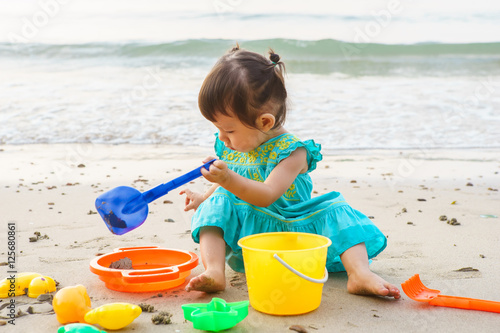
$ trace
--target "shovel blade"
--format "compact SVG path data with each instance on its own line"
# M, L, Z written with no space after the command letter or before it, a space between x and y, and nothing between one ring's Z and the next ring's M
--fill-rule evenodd
M131 187L124 186L120 186L100 195L96 200L95 205L98 212L108 228L113 234L120 235L124 234L142 225L146 219L148 214L148 204L143 198L141 192ZM134 209L128 209L132 205Z

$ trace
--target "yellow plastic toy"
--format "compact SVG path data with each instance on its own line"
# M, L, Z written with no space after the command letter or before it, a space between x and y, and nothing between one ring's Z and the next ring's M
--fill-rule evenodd
M56 286L55 281L51 278L47 276L43 277L42 276L34 278L31 282L28 288L28 296L31 298L36 298L40 295L48 293L53 292L56 290Z
M84 318L86 323L93 324L97 324L106 329L113 330L117 330L123 328L133 322L142 312L142 310L139 306L127 303L109 303L111 304L106 304L87 312Z
M81 323L85 323L85 314L91 310L91 301L87 293L86 288L82 285L64 287L55 294L52 304L58 320L61 324L74 323L78 322Z
M26 294L27 289L28 291L28 296L35 298L42 294L56 291L55 281L51 278L47 276L42 276L42 274L31 272L27 272L10 276L0 281L0 298L4 298L22 295ZM32 283L34 279L38 279L33 284Z

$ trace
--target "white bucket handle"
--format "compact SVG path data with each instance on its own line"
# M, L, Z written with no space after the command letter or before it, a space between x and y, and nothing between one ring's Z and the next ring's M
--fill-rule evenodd
M306 280L315 283L324 284L328 279L328 272L326 268L325 266L325 273L323 278L322 279L318 279L312 278L298 271L287 263L281 258L276 254L272 256L277 260L284 266L293 273Z

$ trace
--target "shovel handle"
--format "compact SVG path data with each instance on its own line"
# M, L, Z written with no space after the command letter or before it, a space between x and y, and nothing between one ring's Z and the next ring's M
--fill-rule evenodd
M492 312L500 313L500 302L485 300L469 298L450 296L443 295L439 295L429 301L429 304L437 306L449 307L465 309L485 311Z
M214 159L189 172L166 183L157 186L147 191L142 194L143 199L148 203L153 201L166 194L172 190L189 182L201 176L202 177L201 168L209 169L210 165L216 160Z

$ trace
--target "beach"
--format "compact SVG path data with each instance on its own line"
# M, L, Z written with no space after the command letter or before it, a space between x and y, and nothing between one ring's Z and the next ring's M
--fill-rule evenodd
M219 58L236 45L268 57L271 48L286 66L287 110L286 129L302 140L312 139L322 147L323 159L311 174L314 185L313 197L338 190L350 205L370 217L388 239L387 248L370 262L371 270L401 289L401 300L348 294L346 273L330 273L322 291L320 307L309 313L292 316L277 316L261 313L250 306L248 317L227 332L499 332L500 314L431 306L411 299L402 292L401 284L417 273L426 286L448 295L500 301L500 193L500 42L498 35L500 4L485 0L459 3L452 1L359 0L347 2L289 0L285 2L225 0L203 1L110 0L104 1L25 0L0 2L0 204L3 224L0 233L0 279L26 272L35 272L56 279L57 288L84 285L94 308L111 303L147 304L154 312L145 312L119 332L198 332L183 316L182 304L209 303L215 296L231 303L250 299L245 275L226 268L226 291L213 294L184 291L188 280L204 271L201 260L181 285L167 290L131 294L109 289L90 268L90 263L120 248L158 247L192 252L200 256L199 246L190 238L192 211L184 212L183 188L202 192L211 185L202 177L150 203L148 219L138 228L120 236L111 233L95 208L96 197L118 186L131 186L143 192L196 168L213 152L215 127L200 114L197 98L203 81ZM23 295L0 299L0 332L56 332L60 326L50 300L54 292L44 301ZM169 325L153 325L153 317L164 311L172 315ZM8 317L13 306L19 317Z
M0 194L3 221L0 233L0 263L7 262L7 223L16 225L16 257L15 268L17 272L35 272L54 278L58 283L58 289L80 284L86 287L94 308L111 302L146 303L154 306L157 311L167 311L172 314L172 323L166 326L153 324L151 318L155 313L143 312L135 321L119 332L196 332L191 323L184 321L181 304L209 302L215 296L230 302L249 300L245 275L226 268L227 290L213 294L183 291L185 284L167 291L142 293L128 293L109 290L88 267L92 259L121 247L154 246L200 252L190 235L191 212L184 212L184 197L175 190L150 204L150 215L142 226L122 236L113 235L97 213L93 202L101 193L120 185L132 186L144 191L174 178L198 166L207 155L213 155L211 147L199 146L132 144L115 145L82 143L78 144L50 144L0 145L0 159L2 166ZM478 149L432 149L344 150L328 153L311 174L314 184L314 196L333 191L341 192L352 207L368 215L387 237L389 246L371 263L371 270L398 286L413 275L418 273L426 286L450 295L500 301L499 277L499 253L500 217L500 150L496 148ZM413 301L403 293L400 300L351 295L346 292L346 273L330 273L328 281L324 284L320 308L306 314L295 316L274 316L261 313L250 307L248 317L228 332L290 332L290 326L300 325L308 332L421 332L433 330L439 332L497 332L500 325L500 315L495 313L438 307ZM15 325L0 326L0 332L56 332L60 325L49 303L39 303L25 295L15 297L17 309L26 312L31 305L34 313L15 318ZM204 191L210 183L200 178L186 186L193 190ZM201 262L191 273L191 278L204 270ZM0 267L2 278L7 276L7 265ZM0 307L8 301L1 298ZM448 223L454 217L457 223Z

